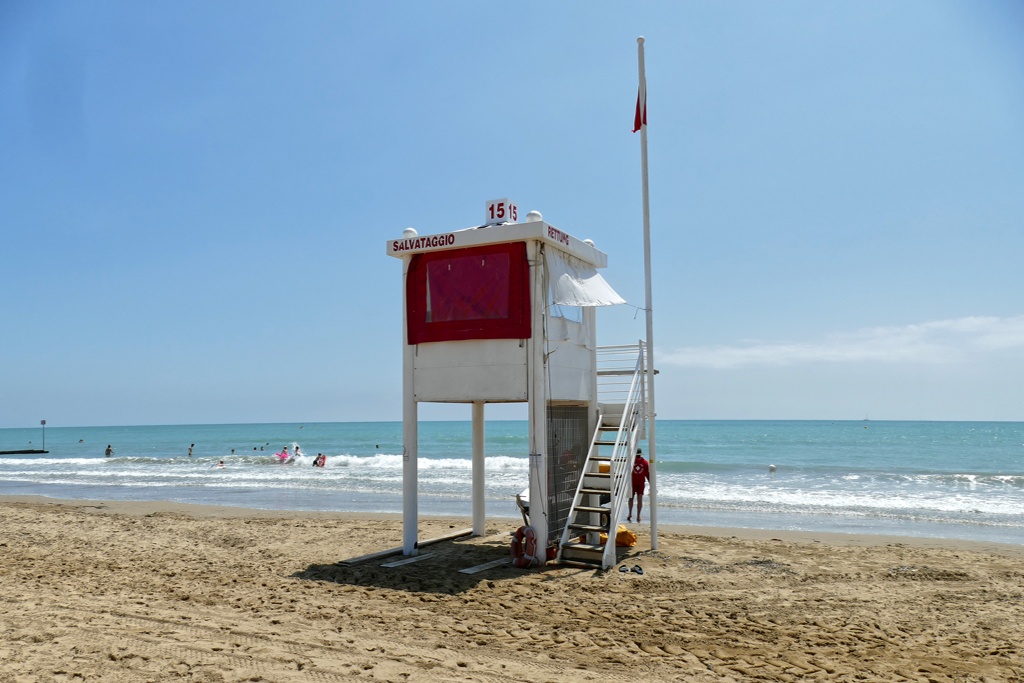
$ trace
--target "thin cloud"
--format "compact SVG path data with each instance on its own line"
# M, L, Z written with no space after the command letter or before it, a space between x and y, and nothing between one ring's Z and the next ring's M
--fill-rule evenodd
M665 362L679 366L724 369L758 366L779 366L805 363L902 362L941 364L965 361L986 353L1024 348L1024 315L1008 318L986 317L969 317L896 327L867 328L850 333L833 335L816 342L773 343L738 346L714 346L686 347L664 355Z

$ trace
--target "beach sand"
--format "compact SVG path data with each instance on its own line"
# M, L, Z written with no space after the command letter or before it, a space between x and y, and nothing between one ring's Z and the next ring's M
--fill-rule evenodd
M645 570L643 575L565 568L525 571L505 566L466 576L456 570L505 557L515 520L489 520L488 536L447 541L423 549L428 559L391 569L378 566L401 556L346 568L335 562L401 544L399 515L279 512L167 503L63 501L34 497L4 496L0 498L0 681L330 681L357 678L392 681L636 681L823 680L1024 681L1024 546L930 539L679 527L663 528L658 552L650 552L647 533L622 559ZM421 539L435 537L470 526L465 518L422 518Z

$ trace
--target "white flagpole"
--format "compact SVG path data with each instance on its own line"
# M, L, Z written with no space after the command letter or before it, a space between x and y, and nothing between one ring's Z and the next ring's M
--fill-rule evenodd
M650 229L647 140L646 109L646 87L644 53L644 37L637 37L638 49L640 119L644 238L646 334L648 406L648 443L650 492L649 497L649 514L651 529L651 549L655 551L658 547L657 522L656 451L656 428L653 321L652 298Z

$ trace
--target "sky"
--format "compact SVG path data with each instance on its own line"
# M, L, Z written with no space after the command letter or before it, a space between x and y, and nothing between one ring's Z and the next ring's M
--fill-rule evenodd
M640 137L631 133L637 86L637 35L646 37L657 410L662 419L1024 420L1024 40L1024 6L1011 0L859 2L374 2L4 2L0 8L0 427L215 423L401 420L401 278L399 261L385 256L384 244L410 226L425 235L479 225L487 199L506 197L610 255L605 277L630 304L598 311L598 344L630 343L644 336ZM469 419L469 406L423 404L420 419ZM525 405L488 406L488 419L525 419Z

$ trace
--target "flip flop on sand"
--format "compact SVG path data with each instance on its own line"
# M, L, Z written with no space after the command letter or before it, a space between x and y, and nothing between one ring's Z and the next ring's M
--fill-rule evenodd
M639 575L643 575L644 574L644 570L638 565L634 565L631 571Z
M626 573L630 571L628 567L624 565L619 566L619 572L624 573Z

